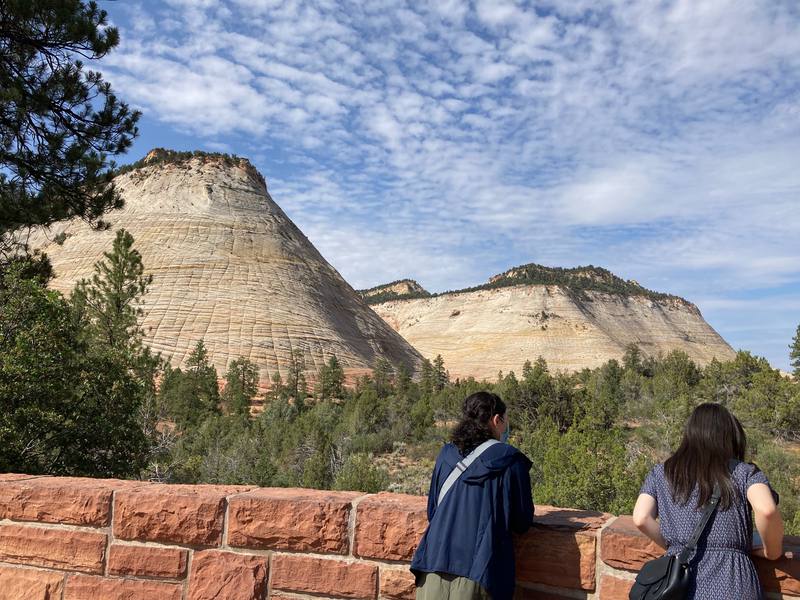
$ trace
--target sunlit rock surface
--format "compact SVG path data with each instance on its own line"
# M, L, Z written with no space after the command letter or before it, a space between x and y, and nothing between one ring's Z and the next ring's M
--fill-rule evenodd
M560 286L540 285L519 285L510 287L444 294L436 297L396 300L374 305L375 311L428 359L441 354L452 377L495 378L500 370L506 373L512 369L519 376L526 360L535 361L539 355L545 358L551 370L571 371L596 367L613 358L620 360L628 344L637 343L645 354L656 355L678 349L702 365L715 357L719 360L731 359L735 353L704 319L695 305L678 298L655 300L642 296L623 296L592 291L575 294Z
M334 353L350 375L368 370L379 358L414 369L420 355L381 319L322 256L268 194L264 179L247 160L212 156L167 163L151 164L118 176L115 182L126 202L125 207L106 216L112 227L107 232L94 232L83 222L73 222L35 233L29 242L49 255L56 274L52 287L68 295L78 280L92 275L94 263L111 247L115 229L125 228L133 235L147 271L155 276L143 309L147 344L170 359L173 365L183 365L198 340L203 340L221 377L229 361L243 355L260 366L262 383L277 370L285 380L291 351L303 355L307 371L314 372ZM62 246L53 241L60 233L67 235Z

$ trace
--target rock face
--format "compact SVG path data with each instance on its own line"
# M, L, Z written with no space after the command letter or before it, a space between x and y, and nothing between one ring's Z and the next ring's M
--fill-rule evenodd
M426 357L431 359L440 353L452 377L495 378L499 370L520 372L524 362L543 356L551 370L571 371L596 367L613 358L621 358L628 344L637 343L645 354L654 355L679 349L703 365L713 359L726 360L734 357L734 351L704 320L695 305L678 298L653 299L643 296L625 296L589 290L576 294L558 285L518 285L506 287L444 294L434 297L390 301L372 306L378 314Z
M307 371L313 373L334 353L348 374L367 371L380 357L414 370L421 356L379 318L317 250L271 198L263 178L247 160L212 155L165 161L152 152L142 167L117 176L114 182L125 200L125 207L106 216L112 229L97 233L81 222L73 222L35 233L29 244L48 253L56 274L52 287L68 295L80 278L92 276L93 266L111 246L115 229L124 228L132 234L147 271L153 274L153 283L145 299L143 323L148 345L171 360L174 366L182 366L198 340L203 340L221 378L230 361L243 355L260 366L262 384L277 370L285 380L291 351L303 356ZM61 246L53 239L66 238Z
M359 291L363 298L371 304L391 299L397 299L410 296L417 297L430 295L421 285L414 280L408 279L403 279L387 284L378 286L368 289Z

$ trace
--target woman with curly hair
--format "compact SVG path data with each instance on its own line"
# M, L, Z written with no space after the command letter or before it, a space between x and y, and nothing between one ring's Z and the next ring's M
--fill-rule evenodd
M485 599L503 600L512 599L515 583L515 568L512 532L523 533L532 525L533 505L529 472L532 463L522 452L508 444L508 419L505 405L498 395L483 391L468 396L464 401L461 419L452 432L451 442L445 445L438 455L432 476L427 509L429 525L414 555L411 568L416 577L418 600L450 599L454 600Z

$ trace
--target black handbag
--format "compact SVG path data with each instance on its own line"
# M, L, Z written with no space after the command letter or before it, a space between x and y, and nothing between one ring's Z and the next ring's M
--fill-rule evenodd
M689 563L698 542L718 506L721 494L719 486L715 485L710 499L706 505L700 520L683 550L677 555L665 555L659 558L647 562L636 576L635 582L629 594L629 600L684 600L688 589L691 572Z

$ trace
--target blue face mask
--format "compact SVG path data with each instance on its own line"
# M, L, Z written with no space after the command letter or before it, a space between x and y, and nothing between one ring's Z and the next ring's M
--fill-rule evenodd
M508 424L505 431L504 432L501 437L501 442L504 443L508 443L510 431L510 424Z

